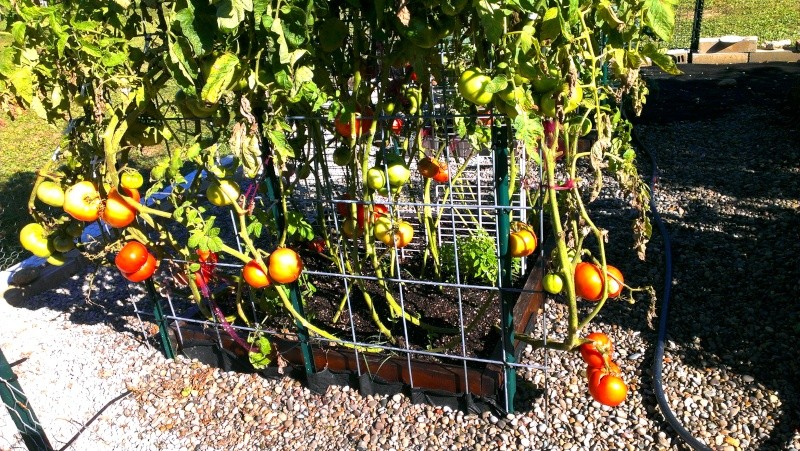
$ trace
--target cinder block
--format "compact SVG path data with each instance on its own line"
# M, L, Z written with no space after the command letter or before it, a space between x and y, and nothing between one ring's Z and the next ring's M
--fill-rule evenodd
M65 254L66 260L64 264L60 266L47 265L42 271L40 276L29 284L24 286L10 286L5 283L0 284L0 298L6 301L9 305L18 306L22 304L30 297L45 291L58 287L60 283L80 271L88 264L88 260L75 249Z
M670 56L675 60L676 64L683 64L688 63L688 50L682 49L671 49L666 52Z
M779 62L800 62L800 53L783 50L757 50L759 51L749 53L749 62L754 63Z
M756 51L758 42L757 36L724 36L719 38L701 38L698 48L698 53L728 53L751 52Z
M749 53L707 53L703 54L699 53L692 53L692 64L741 64L749 62Z

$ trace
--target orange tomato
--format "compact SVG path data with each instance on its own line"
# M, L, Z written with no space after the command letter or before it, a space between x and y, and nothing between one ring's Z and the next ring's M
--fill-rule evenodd
M267 272L255 259L248 262L244 267L242 273L244 279L252 288L263 288L269 286L271 282Z
M268 273L271 280L281 284L292 283L298 279L303 268L303 264L298 254L293 250L289 248L278 248L269 257Z
M88 222L97 220L99 216L102 203L100 195L97 189L93 183L89 181L81 181L69 187L65 192L64 206L63 204L64 211L77 220Z
M100 212L100 218L110 226L117 228L126 227L134 221L137 213L136 209L128 204L122 196L128 197L137 203L140 202L140 193L135 189L122 188L122 195L117 189L112 189L107 198L104 206Z

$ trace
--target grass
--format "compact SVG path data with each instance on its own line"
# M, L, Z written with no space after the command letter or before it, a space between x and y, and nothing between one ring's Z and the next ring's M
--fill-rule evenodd
M705 0L701 32L701 37L715 37L727 35L758 36L760 42L785 39L795 40L800 38L800 3L796 0L774 0L767 2L760 0ZM695 0L680 0L677 11L675 39L668 46L675 48L688 48L690 44L694 13Z

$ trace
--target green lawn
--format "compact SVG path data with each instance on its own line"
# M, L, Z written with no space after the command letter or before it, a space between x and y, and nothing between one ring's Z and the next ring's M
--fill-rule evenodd
M727 35L758 36L760 42L783 39L800 40L800 0L774 0L767 2L760 0L705 0L701 32L701 37L715 37ZM677 12L675 39L670 43L670 47L689 48L694 15L695 0L680 0Z

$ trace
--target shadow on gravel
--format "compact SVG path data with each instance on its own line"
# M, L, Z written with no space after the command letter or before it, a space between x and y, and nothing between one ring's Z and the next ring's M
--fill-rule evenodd
M742 399L719 400L728 402L727 424L757 425L773 423L769 437L750 436L760 444L750 449L786 449L792 445L792 434L800 428L800 365L797 358L797 344L800 339L800 306L796 297L800 287L800 64L721 67L683 66L687 74L673 78L650 73L652 94L637 125L647 149L656 153L661 173L660 186L679 201L659 206L672 240L673 264L673 287L667 338L676 345L669 353L681 353L683 362L701 370L714 369L715 376L701 382L701 391L692 394L713 398L715 387L726 383L730 375L748 384ZM755 412L747 407L767 396L765 389L776 392L779 399L769 399L772 409ZM649 351L640 368L647 373L654 357ZM643 394L655 405L651 387L643 386ZM649 341L655 343L655 332L642 329ZM659 238L648 248L658 257ZM660 306L663 274L657 276ZM651 375L642 380L650 384ZM727 427L716 423L719 431ZM664 265L652 258L654 265ZM640 326L638 318L632 328Z

